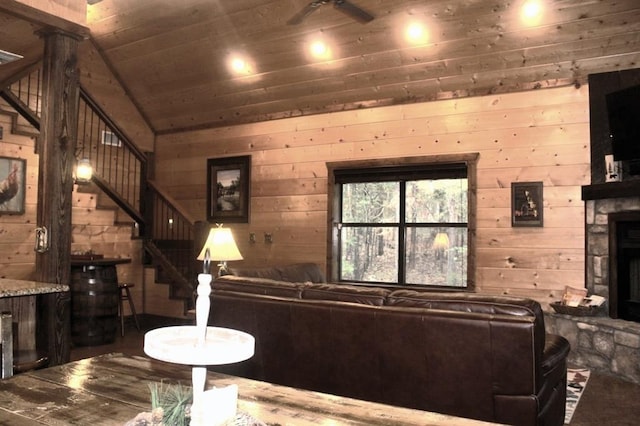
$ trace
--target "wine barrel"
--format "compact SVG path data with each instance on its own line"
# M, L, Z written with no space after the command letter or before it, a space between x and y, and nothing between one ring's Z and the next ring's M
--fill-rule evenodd
M73 344L77 346L90 346L106 344L114 342L117 330L118 318L118 302L119 294L116 268L114 264L108 265L92 265L72 266L71 273L71 339Z

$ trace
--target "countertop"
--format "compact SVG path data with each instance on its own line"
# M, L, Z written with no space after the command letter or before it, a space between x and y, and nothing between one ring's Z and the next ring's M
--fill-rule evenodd
M74 258L72 257L70 261L71 266L110 266L118 264L122 264L131 263L131 258L96 258L92 259L84 258Z
M21 280L0 278L0 298L32 295L63 292L68 292L70 289L68 285Z

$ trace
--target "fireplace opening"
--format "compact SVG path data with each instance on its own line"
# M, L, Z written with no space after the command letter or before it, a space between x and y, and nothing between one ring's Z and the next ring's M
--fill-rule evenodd
M609 288L609 299L610 314L611 318L619 318L637 322L640 322L640 212L621 212L609 214L609 267L610 271Z

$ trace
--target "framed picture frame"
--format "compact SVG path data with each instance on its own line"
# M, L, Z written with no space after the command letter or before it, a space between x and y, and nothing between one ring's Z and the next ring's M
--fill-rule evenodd
M26 187L25 183L26 179L26 159L7 157L0 157L0 214L24 214L25 210Z
M247 156L227 157L207 160L207 220L212 223L249 223L250 187L251 155Z
M511 221L513 227L543 227L543 182L513 182L511 185Z

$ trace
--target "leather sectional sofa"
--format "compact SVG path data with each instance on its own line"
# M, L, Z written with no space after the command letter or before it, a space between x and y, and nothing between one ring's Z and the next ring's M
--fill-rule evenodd
M499 423L519 425L562 425L564 421L566 390L566 361L570 345L563 337L545 334L544 319L540 305L534 300L466 293L430 292L404 288L390 289L377 287L322 283L323 277L317 265L305 264L281 268L267 268L233 271L246 276L227 275L214 280L209 324L243 330L256 337L255 356L242 363L214 368L219 371L279 384L406 407Z

